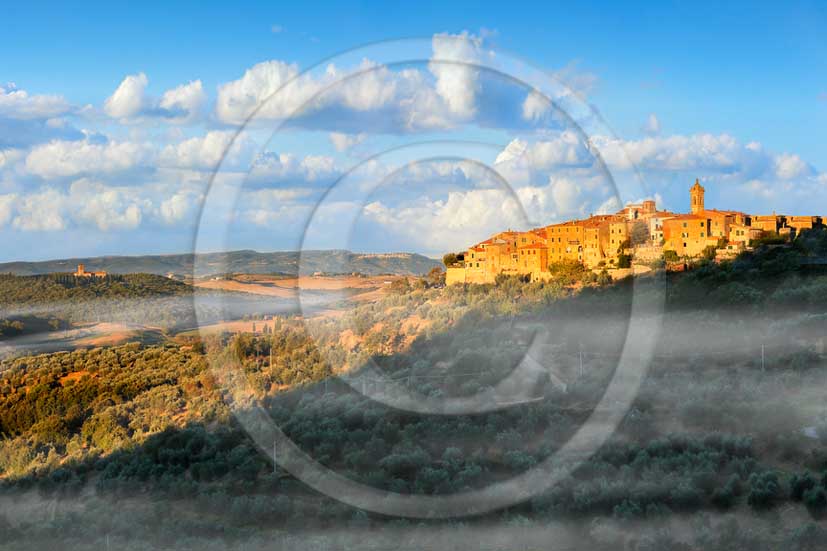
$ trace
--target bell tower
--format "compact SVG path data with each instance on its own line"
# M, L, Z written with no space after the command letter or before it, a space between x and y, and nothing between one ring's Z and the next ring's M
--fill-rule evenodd
M704 201L704 197L705 189L699 184L699 180L697 178L695 184L690 188L691 206L691 214L697 214L705 210Z

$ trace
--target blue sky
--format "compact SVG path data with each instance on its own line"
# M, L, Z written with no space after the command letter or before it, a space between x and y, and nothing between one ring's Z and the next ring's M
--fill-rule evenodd
M5 44L0 66L0 151L0 234L9 245L0 250L0 260L108 253L178 252L192 247L195 222L217 146L237 127L241 111L220 110L219 88L254 74L234 92L256 96L249 86L272 86L275 67L305 69L332 57L340 71L354 70L337 54L364 44L415 36L429 42L442 32L472 46L460 55L477 59L493 52L520 58L554 74L583 96L630 154L648 185L647 192L673 209L683 208L683 185L700 176L720 207L827 212L820 186L827 185L823 132L827 119L827 8L814 2L790 4L674 2L610 5L579 3L489 4L418 2L414 7L370 2L316 5L249 3L239 6L185 2L123 6L100 2L77 6L49 2L7 7L0 28ZM238 216L201 242L204 248L245 247L268 250L295 247L322 189L366 157L413 139L480 140L504 146L517 139L531 153L533 144L554 142L567 128L548 129L505 120L504 111L521 106L526 94L482 77L468 81L480 87L470 99L455 78L424 63L410 67L421 81L382 75L385 97L346 95L291 130L270 134L285 113L277 110L247 134L236 167L220 167L229 180L272 155L286 155L277 171L255 185L271 189L269 196L235 192ZM430 179L420 198L385 197L370 211L374 216L350 248L412 248L434 254L444 246L430 237L415 238L390 226L418 208L437 208L478 189L486 176L469 169L460 180L433 161L420 166ZM553 167L545 159L527 180L509 183L535 199L536 218L586 214L606 202L601 186L590 181L582 162ZM430 116L433 104L399 108L424 95L413 87L422 85L444 105L441 121L398 129L392 121ZM632 167L616 162L616 180L623 182ZM461 235L470 238L490 229L482 224ZM119 102L107 102L130 76ZM57 235L73 235L70 245L58 245ZM497 148L478 160L493 165ZM507 211L487 223L509 222ZM173 95L170 91L195 82L200 84ZM329 82L319 74L314 86ZM358 93L377 94L363 85ZM341 128L348 136L330 136Z

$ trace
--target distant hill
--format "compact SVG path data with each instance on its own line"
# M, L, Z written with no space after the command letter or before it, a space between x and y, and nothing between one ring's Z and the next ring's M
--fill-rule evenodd
M304 273L322 272L334 274L356 272L368 275L391 274L419 275L426 273L435 266L441 266L440 262L418 254L408 253L375 254L357 253L343 250L315 251L258 252L251 249L218 253L209 253L198 255L198 262L196 267L196 254L186 254L130 256L113 256L74 258L36 262L12 262L0 264L0 273L11 273L17 275L33 275L57 272L73 272L79 263L85 264L87 270L103 270L114 274L143 273L162 275L169 273L188 275L197 267L196 277L227 273L272 273L297 274L299 269L299 257L302 256L302 269Z

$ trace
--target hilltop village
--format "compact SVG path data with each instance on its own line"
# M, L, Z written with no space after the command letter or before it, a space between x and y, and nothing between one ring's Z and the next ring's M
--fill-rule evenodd
M446 283L493 283L498 274L530 276L533 281L551 278L549 266L555 263L569 261L579 262L589 269L630 269L632 260L638 263L685 260L707 256L717 258L732 257L749 248L757 241L769 237L792 238L801 231L822 226L822 216L751 215L738 211L706 209L704 199L705 190L697 180L690 190L690 213L684 214L658 210L655 200L647 200L637 204L629 204L615 214L593 215L583 220L574 220L525 231L504 231L472 246L447 266Z

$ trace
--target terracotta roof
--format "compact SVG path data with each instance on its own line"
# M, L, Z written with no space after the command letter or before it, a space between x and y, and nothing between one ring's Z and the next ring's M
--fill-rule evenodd
M609 215L593 215L589 217L586 221L599 222L604 222L616 220L621 219L625 219L625 217L619 216L615 214Z
M547 229L555 227L583 227L595 224L600 224L608 222L620 222L625 220L625 217L614 215L597 215L582 220L578 219L550 225L543 227Z
M558 227L569 226L578 226L582 224L582 220L571 220L567 221L555 224L551 224L547 226L544 227L546 228Z
M725 210L713 209L706 209L701 212L708 213L723 215L737 215L746 216L746 214L742 212L738 211Z

